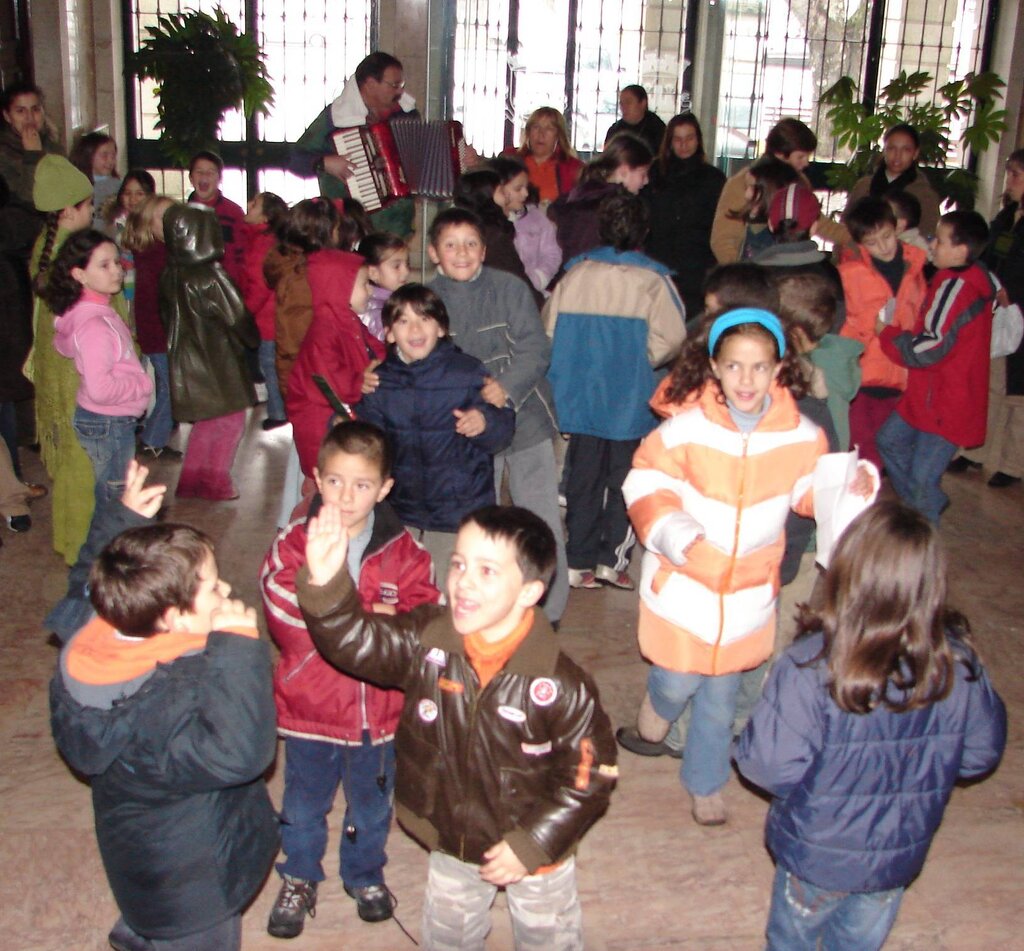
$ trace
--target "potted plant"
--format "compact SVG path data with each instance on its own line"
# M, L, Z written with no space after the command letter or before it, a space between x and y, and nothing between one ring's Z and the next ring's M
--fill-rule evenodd
M261 50L253 37L240 32L219 6L213 14L191 11L160 16L156 25L145 28L148 35L132 58L130 69L141 77L155 81L159 120L155 127L161 131L161 143L168 156L178 165L186 165L192 154L201 149L216 147L220 124L227 110L238 108L248 118L258 111L266 115L274 97Z
M853 151L848 163L834 165L827 173L829 185L836 191L848 191L859 178L872 172L881 155L880 140L885 130L898 123L909 123L920 136L919 164L942 198L949 199L960 208L972 208L978 187L977 176L967 169L945 167L954 120L970 115L971 121L961 136L961 143L975 155L981 153L1006 130L1006 111L995 107L1005 82L994 73L969 74L960 80L954 80L938 88L938 101L922 101L918 98L932 83L932 76L923 70L909 74L903 70L881 90L876 107L872 112L856 97L857 87L852 77L844 76L822 95L822 101L830 105L827 114L836 143Z

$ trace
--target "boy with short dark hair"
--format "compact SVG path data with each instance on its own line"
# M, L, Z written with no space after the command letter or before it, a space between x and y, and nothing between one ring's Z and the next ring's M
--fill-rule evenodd
M142 523L120 534L100 552L89 577L92 604L99 613L65 645L51 687L51 724L58 749L72 768L90 778L98 843L108 880L122 916L108 937L116 951L167 947L203 951L237 951L241 946L241 914L262 884L278 846L278 825L263 777L277 749L268 645L259 639L254 610L229 598L230 586L219 577L211 539L186 525L150 524L163 500L165 486L144 487L147 469L131 462L123 498L100 512L101 519L118 510L130 511Z
M439 599L429 555L407 532L385 500L392 487L390 452L384 432L365 422L348 421L337 424L324 439L314 473L317 490L306 518L293 522L277 536L263 564L260 579L268 631L282 652L273 677L279 734L284 737L285 761L282 839L285 860L277 866L283 881L267 925L270 935L292 939L302 932L306 915L315 913L318 883L325 879L322 863L328 840L327 819L340 783L344 788L346 807L339 848L341 877L346 892L356 901L360 919L374 923L392 917L392 900L384 882L385 846L389 830L394 779L394 737L403 701L402 694L352 678L332 667L316 651L299 608L295 578L304 563L308 521L326 504L339 506L343 526L350 536L348 567L365 610L393 614Z
M566 463L569 475L565 485L568 565L571 587L598 588L601 582L630 591L635 587L627 571L635 538L620 490L640 441L658 422L648 405L657 383L655 371L676 357L686 335L684 305L672 281L670 269L640 252L650 227L647 207L639 197L623 192L604 199L597 208L601 246L572 260L545 307L543 318L553 342L549 376L562 432L571 434Z
M912 332L888 326L880 333L881 348L890 359L909 370L907 387L894 412L878 432L878 443L890 480L899 497L937 525L948 500L939 483L958 446L970 447L982 444L986 436L989 370L993 303L1001 285L979 260L988 240L988 225L978 212L953 211L940 218L933 246L933 261L937 269Z
M482 395L493 406L511 405L516 411L515 434L510 448L495 458L496 499L500 497L501 480L507 468L511 501L534 512L550 527L556 540L557 571L543 607L553 623L560 621L568 598L568 576L558 500L558 479L553 442L557 429L551 391L546 375L550 359L550 345L529 287L517 277L485 266L486 247L481 222L472 212L454 208L437 215L430 229L428 252L439 273L428 285L444 302L451 320L450 336L461 349L483 362L489 376Z
M559 650L551 625L537 608L556 560L552 531L536 516L521 508L492 506L467 515L460 526L446 586L448 607L424 605L401 617L389 618L363 611L346 569L348 541L337 506L326 505L308 527L307 566L297 578L299 602L316 646L331 663L378 683L401 687L406 697L397 738L396 812L405 829L431 851L423 920L424 949L482 948L489 926L489 909L498 887L506 888L517 948L583 949L583 937L573 855L582 835L605 811L618 774L611 727L591 678Z
M245 242L243 233L246 227L244 222L245 212L239 205L224 196L220 188L224 165L223 159L215 152L208 150L200 150L191 157L188 168L188 177L193 190L186 200L190 203L204 206L213 210L221 226L224 244L224 255L222 263L229 276L237 286L240 282L244 268Z
M881 348L879 334L882 328L891 325L899 331L912 331L927 289L923 271L928 257L922 250L898 241L895 219L891 206L882 198L869 196L857 201L844 220L855 243L838 266L846 304L846 319L840 332L842 336L859 341L865 348L861 361L861 388L851 404L849 415L851 442L858 447L861 458L872 461L881 469L882 463L875 442L875 435L894 409L906 385L906 370L891 360Z
M376 370L376 387L357 404L358 418L379 427L388 437L395 459L391 503L399 518L430 553L440 577L446 573L459 522L466 513L495 501L493 456L511 443L516 417L510 406L493 406L482 394L488 378L483 363L454 346L449 336L449 316L442 300L422 284L407 284L395 291L383 307L382 320L390 347L387 358Z

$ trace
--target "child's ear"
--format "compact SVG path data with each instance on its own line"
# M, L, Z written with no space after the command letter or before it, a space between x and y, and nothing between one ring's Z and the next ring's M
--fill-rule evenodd
M393 488L394 482L394 478L388 478L383 483L377 497L377 502L380 502L384 500Z
M322 494L322 489L321 478L318 467L314 466L313 471L313 475L314 481L316 485L317 491Z
M178 608L173 606L166 609L160 617L157 627L158 633L188 633L188 625L184 613Z
M711 368L713 374L716 380L720 380L720 373L717 364L716 360L713 358L709 358L709 364Z
M429 257L433 264L437 265L441 262L438 254L433 244L432 243L428 243L427 249Z
M392 329L388 328L385 333L385 341L390 344L395 344L396 340Z
M524 583L517 600L522 608L529 608L534 606L538 603L545 593L546 587L544 583L538 579Z
M83 268L73 267L70 271L70 275L75 281L81 284L84 284L85 276L85 272Z

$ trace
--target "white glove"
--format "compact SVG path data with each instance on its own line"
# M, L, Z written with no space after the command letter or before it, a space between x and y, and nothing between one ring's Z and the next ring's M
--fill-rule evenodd
M650 550L665 557L677 567L686 564L686 554L695 542L704 537L705 533L703 527L691 516L684 512L674 512L662 518L654 525L647 538L646 547Z

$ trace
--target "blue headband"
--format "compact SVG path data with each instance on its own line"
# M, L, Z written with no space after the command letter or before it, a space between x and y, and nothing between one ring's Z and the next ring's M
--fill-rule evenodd
M780 358L784 356L786 348L784 331L780 320L773 314L768 311L758 308L740 308L727 312L716 319L713 324L709 336L708 347L709 353L713 355L718 341L724 331L745 324L758 324L770 332L777 342Z

